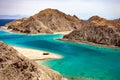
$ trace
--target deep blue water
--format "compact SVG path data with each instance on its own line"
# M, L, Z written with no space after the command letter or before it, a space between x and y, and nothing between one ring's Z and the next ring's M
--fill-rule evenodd
M14 20L15 19L0 19L0 26L4 26L5 24L10 22Z
M47 51L62 55L64 58L58 60L54 60L40 61L40 65L41 64L45 65L59 72L64 76L70 78L71 78L74 80L120 80L120 50L107 48L100 47L84 44L79 44L71 42L67 42L55 40L55 38L61 38L64 36L60 34L38 35L26 35L10 33L2 31L0 31L0 41L4 41L6 43L11 45L24 47Z

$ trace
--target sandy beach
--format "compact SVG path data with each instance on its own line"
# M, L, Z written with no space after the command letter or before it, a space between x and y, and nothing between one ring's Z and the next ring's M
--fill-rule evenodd
M65 35L71 33L73 31L63 31L61 32L55 32L52 34L61 34Z
M52 53L39 50L37 50L26 48L19 47L13 46L14 50L15 49L20 53L26 57L32 60L36 60L34 61L41 60L54 59L60 59L63 57L60 55ZM49 54L46 54L47 53Z

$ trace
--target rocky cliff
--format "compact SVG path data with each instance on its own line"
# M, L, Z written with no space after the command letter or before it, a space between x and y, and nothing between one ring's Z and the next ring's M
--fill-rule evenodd
M63 38L63 40L73 41L80 42L90 42L98 44L108 45L119 46L120 48L120 19L114 20L109 20L96 16L94 16L90 18L84 25L81 29L77 30L75 30L69 34L65 35Z
M12 29L10 30L18 32L23 33L51 33L55 32L70 31L75 29L79 29L83 22L83 21L78 18L74 15L75 16L68 15L56 9L46 9L41 11L37 14L35 14L35 15L28 18L26 18L14 21L5 25L4 28L8 29Z
M39 65L32 61L26 58L19 53L13 48L12 47L5 44L1 42L0 43L0 80L62 80L62 76L58 73L49 69L48 68L41 65Z

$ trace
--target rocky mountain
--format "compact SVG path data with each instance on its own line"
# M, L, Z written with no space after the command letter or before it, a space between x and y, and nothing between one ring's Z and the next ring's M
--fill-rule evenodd
M85 23L85 27L86 25L99 26L106 26L107 24L108 27L119 28L120 28L120 19L110 20L108 20L104 18L97 16L92 16L92 17L88 19L89 20Z
M14 21L5 25L3 28L6 29L12 29L10 30L22 33L49 33L58 32L67 31L71 31L75 29L79 29L80 27L83 23L83 21L78 18L76 17L78 16L73 15L75 16L68 15L56 9L46 9L44 10L43 10L36 14L28 18L26 18Z
M1 42L0 43L0 80L62 80L62 76L58 73L52 70L47 68L47 67L40 65L39 65L36 63L30 60L23 56L19 53L13 48L12 47Z
M75 30L69 34L65 35L63 38L63 40L73 41L80 42L91 42L93 43L106 45L119 46L120 48L120 19L114 20L109 20L96 16L94 16L90 18L84 25L81 29L77 30Z

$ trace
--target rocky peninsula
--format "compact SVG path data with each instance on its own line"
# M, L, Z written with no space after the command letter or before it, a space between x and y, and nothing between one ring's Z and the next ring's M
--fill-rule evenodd
M75 30L68 34L63 37L63 40L71 41L80 42L90 42L94 43L99 44L110 46L115 46L120 47L120 19L110 20L108 20L104 18L102 18L98 16L94 16L92 17L84 23L84 25L80 28L82 29Z
M1 28L5 29L10 30L14 32L23 33L28 33L32 34L41 33L51 33L58 32L71 31L75 29L79 29L83 22L83 21L78 18L78 17L74 15L75 16L68 15L56 9L52 9L48 8L48 9L43 10L36 14L28 18L24 18L22 19L16 20L7 24L3 27Z

